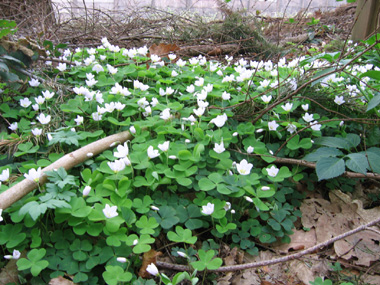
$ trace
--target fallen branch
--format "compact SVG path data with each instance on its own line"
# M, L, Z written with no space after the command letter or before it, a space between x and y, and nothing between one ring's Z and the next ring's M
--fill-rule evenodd
M376 224L380 223L380 218L377 219L364 225L360 226L357 228L337 236L300 252L275 259L236 265L228 266L223 266L217 269L213 270L208 270L215 272L223 272L236 271L254 268L271 265L292 260L297 259L307 254L309 254L319 250L337 241L347 237L364 230L368 230L368 227L374 226ZM174 264L158 261L157 262L157 266L174 270L183 271L192 271L192 268L189 266Z
M94 156L104 151L110 147L115 143L123 143L128 140L132 139L132 135L127 131L125 131L120 133L109 136L89 144L83 147L64 156L50 165L42 169L42 173L63 167L68 170ZM7 208L20 199L33 190L37 188L38 184L28 179L24 179L4 192L0 194L0 209L5 209ZM39 181L39 185L43 185L47 180L47 176L43 174Z

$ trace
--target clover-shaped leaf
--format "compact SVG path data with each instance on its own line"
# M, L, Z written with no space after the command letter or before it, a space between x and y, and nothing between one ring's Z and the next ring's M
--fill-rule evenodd
M176 232L170 231L167 234L169 240L176 242L184 242L189 244L193 244L197 241L197 237L193 237L192 234L191 230L187 229L184 229L180 226L176 226L175 231L176 229Z
M129 282L132 278L132 273L128 272L125 272L123 268L119 266L115 266L110 265L106 266L106 270L102 275L106 283L112 285L116 285L120 282Z
M133 249L133 253L138 254L149 251L151 248L152 247L148 244L151 244L155 242L155 239L150 236L151 235L146 235L144 234L139 237L135 234L131 234L133 235L129 235L126 240L126 244L130 246L134 246Z
M47 251L43 248L41 249L34 249L30 251L27 255L28 258L22 258L17 261L17 264L18 270L23 270L30 269L31 272L33 276L35 276L39 275L41 271L47 267L48 267L49 263L47 260L40 260L45 256L46 252Z
M7 249L8 248L13 248L15 247L25 240L26 236L26 234L22 232L22 225L20 224L12 225L14 224L8 224L2 227L2 231L0 233L0 245L6 244Z
M158 212L153 214L160 226L165 229L169 229L180 221L179 217L175 214L177 214L176 210L172 207L168 206L161 206L159 211Z
M215 254L215 250L208 250L207 252L201 249L198 251L199 261L192 262L190 263L193 268L199 271L202 271L206 269L213 270L219 268L222 264L223 262L221 258L214 258Z
M140 233L143 234L152 234L156 231L153 230L159 226L159 225L154 217L150 217L148 220L147 216L143 215L136 223L136 226L140 229Z

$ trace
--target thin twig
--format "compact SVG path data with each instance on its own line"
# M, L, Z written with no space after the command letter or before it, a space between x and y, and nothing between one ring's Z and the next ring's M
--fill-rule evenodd
M367 229L370 227L380 223L380 218L378 218L364 225L360 226L353 230L344 233L330 239L324 242L318 244L300 252L275 259L249 263L229 266L223 266L217 269L213 270L208 270L214 272L222 272L237 271L254 268L276 264L286 262L292 260L297 259L307 254L309 254L319 250L332 244L337 241ZM179 271L192 271L192 268L189 266L174 264L167 263L165 262L157 261L157 266L162 268L166 268Z

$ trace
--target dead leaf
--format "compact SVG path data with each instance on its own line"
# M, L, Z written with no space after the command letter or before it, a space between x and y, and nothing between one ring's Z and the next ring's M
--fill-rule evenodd
M0 274L0 284L4 284L13 283L18 284L18 271L16 263L18 261L14 259L10 259L12 260L9 260L5 267L2 268Z
M63 277L64 276L60 276L55 278L54 278L50 280L49 285L73 285L77 283L74 283L70 280Z
M261 283L260 277L255 273L254 269L249 269L245 270L241 273L237 275L231 280L231 284L234 285L260 285Z
M143 256L142 264L140 268L139 273L138 275L143 278L150 278L151 276L151 274L150 273L146 271L147 266L152 263L154 263L156 266L157 258L158 256L162 255L162 252L158 252L152 249L149 251L144 253Z
M305 200L301 206L301 210L303 214L301 221L303 226L311 228L314 227L316 232L317 243L323 242L336 236L358 227L359 226L367 223L380 216L380 207L369 209L363 209L363 203L359 200L352 200L351 196L338 190L329 192L330 202L324 199L318 198L309 199ZM380 236L367 230L338 241L334 243L334 250L338 256L347 260L353 259L354 264L368 266L374 261L380 259L380 249L378 245L380 241Z
M170 53L180 50L180 48L175 44L168 44L160 43L159 45L153 44L149 49L150 54L154 54L160 56L164 56L169 54Z
M290 236L291 240L291 242L287 244L281 243L277 246L273 247L274 250L285 254L289 252L289 251L293 251L302 250L310 247L316 245L316 234L315 229L311 229L310 231L298 230L293 230L294 234Z

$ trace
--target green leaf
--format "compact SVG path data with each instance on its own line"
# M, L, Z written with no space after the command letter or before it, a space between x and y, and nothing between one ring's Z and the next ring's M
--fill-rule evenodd
M376 107L380 104L380 93L377 93L368 103L366 111L367 112Z
M345 157L347 157L350 159L346 161L346 166L351 170L359 173L366 174L369 167L368 161L366 155L363 153L351 153L353 154L349 154Z
M190 244L194 244L197 240L197 237L192 236L192 234L191 230L187 229L184 229L180 226L176 226L176 229L175 227L176 232L170 231L167 234L169 240L176 242L182 242Z
M304 160L314 162L318 161L321 157L334 157L338 156L343 155L343 151L342 153L339 149L332 147L323 147L319 148L315 151L307 155L303 158Z
M208 191L214 189L216 186L216 184L209 179L205 177L204 177L200 179L198 183L200 190L204 191Z
M132 278L132 273L129 272L125 272L123 268L119 266L108 265L107 267L106 265L106 271L104 271L102 275L104 279L105 282L110 285L116 285L120 282L129 282Z
M299 135L295 135L287 144L287 147L292 150L295 150L301 148L308 149L312 147L311 139L309 138L303 138L300 142L299 139Z
M154 229L158 227L159 225L154 217L150 217L148 220L147 216L144 215L136 222L136 226L140 229L140 233L143 234L154 234Z
M380 162L379 164L380 158L380 148L374 147L368 148L366 152L369 164L369 169L375 172L380 174Z
M215 254L214 250L208 250L207 252L202 249L198 250L198 255L200 260L195 262L190 263L194 269L199 270L197 271L202 271L206 269L213 270L219 268L222 264L223 262L221 258L217 258L213 259L215 255Z
M318 178L319 181L327 179L329 179L337 177L343 174L345 170L345 164L343 159L332 157L321 157L316 164L316 170Z

